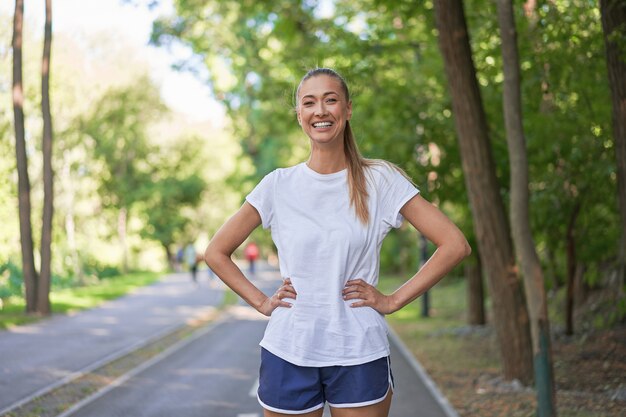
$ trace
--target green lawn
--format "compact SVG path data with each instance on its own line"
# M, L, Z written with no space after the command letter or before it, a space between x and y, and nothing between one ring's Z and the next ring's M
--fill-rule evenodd
M471 329L466 322L467 305L466 280L447 277L429 291L430 306L429 317L422 317L422 301L421 297L394 314L386 316L388 322L412 351L419 354L420 359L437 364L446 370L463 369L487 369L492 370L498 367L498 355L495 349L497 347L488 343L486 347L484 334L479 328ZM389 294L403 284L404 280L393 276L381 277L379 288L384 294ZM487 352L480 351L487 348Z
M465 324L464 316L466 313L466 290L464 280L447 277L429 291L430 307L430 316L427 318L422 317L422 297L397 312L387 317L390 322L402 324L403 323L414 323L416 320L422 323L421 327L424 332L433 331L443 328L462 326ZM406 279L393 276L385 276L380 278L379 289L386 294L390 294L404 283Z
M53 314L64 314L94 307L105 301L117 298L135 289L154 282L162 275L155 272L135 272L127 274L103 279L92 285L53 290L50 295L52 306ZM20 297L12 297L4 300L4 304L0 310L0 329L5 329L11 326L29 323L39 319L41 317L25 314L25 301Z

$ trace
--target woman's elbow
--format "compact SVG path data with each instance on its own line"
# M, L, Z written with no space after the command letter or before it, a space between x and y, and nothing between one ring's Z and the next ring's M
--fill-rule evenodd
M471 246L469 244L466 238L462 235L457 239L457 241L455 247L459 262L469 256L472 252Z
M208 267L212 269L213 269L219 257L219 253L215 248L213 245L209 244L206 249L204 253L204 260Z
M472 251L472 249L471 247L465 238L464 237L463 252L463 258L465 258L471 255Z

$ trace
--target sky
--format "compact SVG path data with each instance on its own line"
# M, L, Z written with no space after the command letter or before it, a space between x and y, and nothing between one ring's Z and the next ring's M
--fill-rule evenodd
M158 8L151 11L145 6L122 5L121 0L53 0L53 32L67 34L78 37L107 30L125 37L129 43L141 50L150 66L153 77L161 86L161 95L165 103L172 109L185 115L194 122L209 121L216 127L222 126L225 112L223 106L213 99L210 89L190 73L182 73L171 69L171 65L182 57L188 56L190 52L181 47L170 50L163 48L156 48L148 45L152 22L157 16L170 14L172 7L172 0L161 0ZM25 19L36 22L43 22L44 18L43 2L25 2ZM14 1L2 0L0 4L0 11L13 15ZM43 24L37 24L36 28L42 28Z

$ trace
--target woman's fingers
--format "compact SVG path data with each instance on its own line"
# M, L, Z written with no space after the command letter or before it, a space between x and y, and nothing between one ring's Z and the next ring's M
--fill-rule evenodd
M290 278L285 278L283 281L283 285L277 290L277 294L279 297L279 299L287 298L291 298L295 299L297 294L297 293L291 282Z
M286 298L295 299L297 294L289 278L285 278L283 281L283 285L280 286L275 293L272 298L275 298L276 302L276 307L281 306L286 307L290 307L293 305L286 301L282 301Z
M354 280L348 280L342 292L344 299L348 299L363 298L363 296L367 296L369 290L373 287L361 279Z
M381 293L377 288L361 279L348 280L342 292L344 300L358 300L350 304L350 306L355 308L360 307L371 307L380 313L385 314L389 313L389 297Z
M282 307L291 308L292 306L292 304L285 301L279 300L277 304L277 307Z

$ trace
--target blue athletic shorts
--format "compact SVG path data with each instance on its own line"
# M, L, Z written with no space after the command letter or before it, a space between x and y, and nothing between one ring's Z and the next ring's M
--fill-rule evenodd
M282 359L262 347L259 386L257 396L260 404L267 410L287 414L300 414L310 412L323 407L326 401L332 407L342 408L367 406L375 404L384 400L389 390L393 388L393 378L390 365L390 357L385 357L363 364L350 366L305 367L295 365Z

